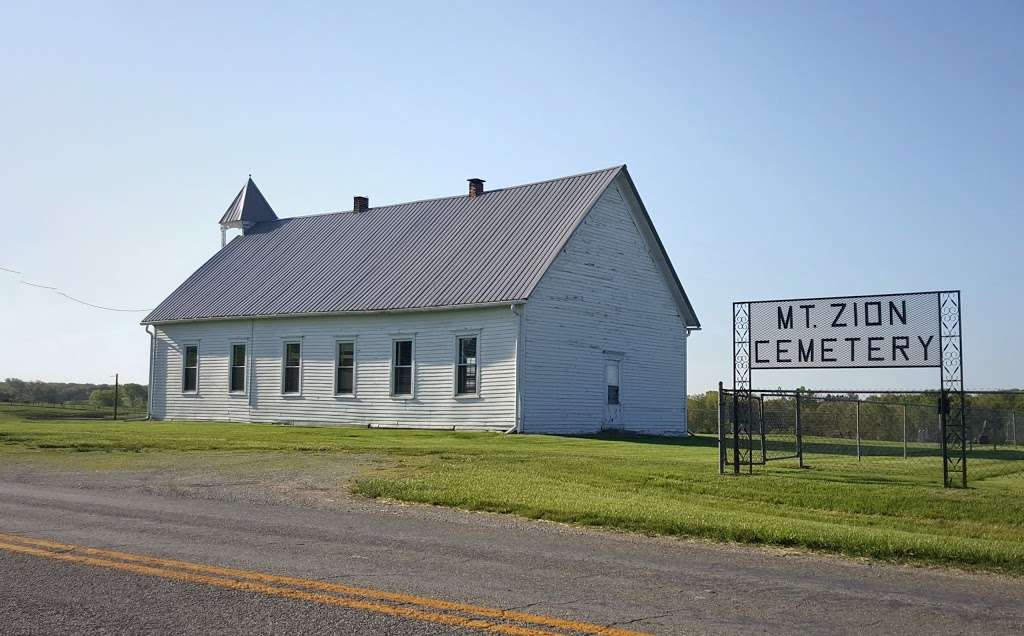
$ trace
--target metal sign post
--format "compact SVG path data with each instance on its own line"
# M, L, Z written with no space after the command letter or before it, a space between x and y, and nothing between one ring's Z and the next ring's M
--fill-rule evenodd
M958 482L961 487L967 487L967 471L966 448L967 441L965 412L966 407L963 378L960 291L938 292L937 304L940 321L940 348L941 352L940 383L942 406L942 435L944 470L944 485L949 488Z
M752 430L753 412L750 355L750 304L736 303L733 309L733 363L733 440L733 473L739 474L741 464L746 463L750 472L752 472ZM740 392L744 395L743 403L746 408L746 418L742 416L739 401ZM742 436L744 444L739 443Z

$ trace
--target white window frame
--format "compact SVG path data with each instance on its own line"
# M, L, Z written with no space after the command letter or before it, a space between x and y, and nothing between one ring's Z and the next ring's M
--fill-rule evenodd
M416 341L415 334L392 334L389 356L389 382L390 388L389 393L391 398L397 400L410 400L415 399L416 393ZM400 341L411 341L410 388L410 394L395 394L395 344Z
M453 339L453 354L452 397L457 400L467 400L478 399L481 394L481 378L482 374L481 357L481 330L464 330L455 332ZM470 393L458 393L458 386L459 352L459 341L464 338L476 338L476 388L474 392Z
M180 389L182 394L190 396L199 395L201 380L201 349L199 340L185 341L181 342L181 374ZM187 347L196 347L196 386L194 390L185 390L185 381L187 354Z
M249 371L250 347L247 340L233 340L229 342L227 368L228 372L227 385L229 395L246 395L249 387ZM245 358L243 366L243 389L240 391L231 389L233 365L233 354L235 346L241 346L245 347Z
M289 337L287 338L282 338L282 345L280 359L280 391L282 396L288 398L293 398L302 397L303 393L304 357L304 345L302 337ZM291 344L296 344L299 346L298 383L298 392L286 392L286 376L287 364L286 366L287 347Z
M336 336L334 343L334 378L332 390L335 397L342 399L352 399L356 398L358 390L358 338L355 336ZM339 374L340 362L340 345L344 343L351 343L353 351L352 372L352 389L351 393L337 393Z

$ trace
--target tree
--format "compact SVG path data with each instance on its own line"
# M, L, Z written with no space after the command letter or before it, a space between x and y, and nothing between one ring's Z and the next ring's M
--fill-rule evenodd
M15 378L8 378L0 382L0 401L53 403L57 404L68 403L82 404L90 401L92 393L98 389L112 389L111 385L105 384L47 382L37 381L26 381ZM135 406L145 406L147 389L145 385L136 385L132 388L128 388L125 395L121 402Z
M90 395L89 402L97 407L112 408L114 405L114 392L113 388L101 388L93 391ZM119 395L118 398L119 405L123 405L124 402L123 395Z
M123 402L132 408L144 408L148 400L148 390L145 386L135 383L127 383L122 386L123 394Z
M712 433L717 431L718 421L718 391L709 391L705 393L688 397L688 427L691 432Z

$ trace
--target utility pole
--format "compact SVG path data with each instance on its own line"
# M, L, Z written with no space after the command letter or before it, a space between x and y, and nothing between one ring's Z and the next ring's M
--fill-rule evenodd
M116 422L118 415L119 388L119 375L115 372L114 402L113 409L113 418Z

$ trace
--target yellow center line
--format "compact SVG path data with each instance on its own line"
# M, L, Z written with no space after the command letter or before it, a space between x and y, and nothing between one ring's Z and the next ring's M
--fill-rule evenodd
M396 616L462 627L522 636L547 635L551 632L494 624L481 620L398 607L291 589L198 574L190 574L145 566L123 563L64 553L58 553L0 542L0 549L12 552L107 568L193 583L202 583L230 589L254 592L275 596L359 609Z
M638 632L551 617L389 592L326 582L154 557L61 543L24 536L0 533L0 550L190 582L194 582L332 605L337 605L419 620L500 633L529 636L554 633L534 628L496 623L483 618L545 626L580 633L616 636L635 636ZM419 607L402 607L373 601L382 601ZM469 617L429 610L464 613L474 615ZM286 588L279 585L305 588L316 592Z

